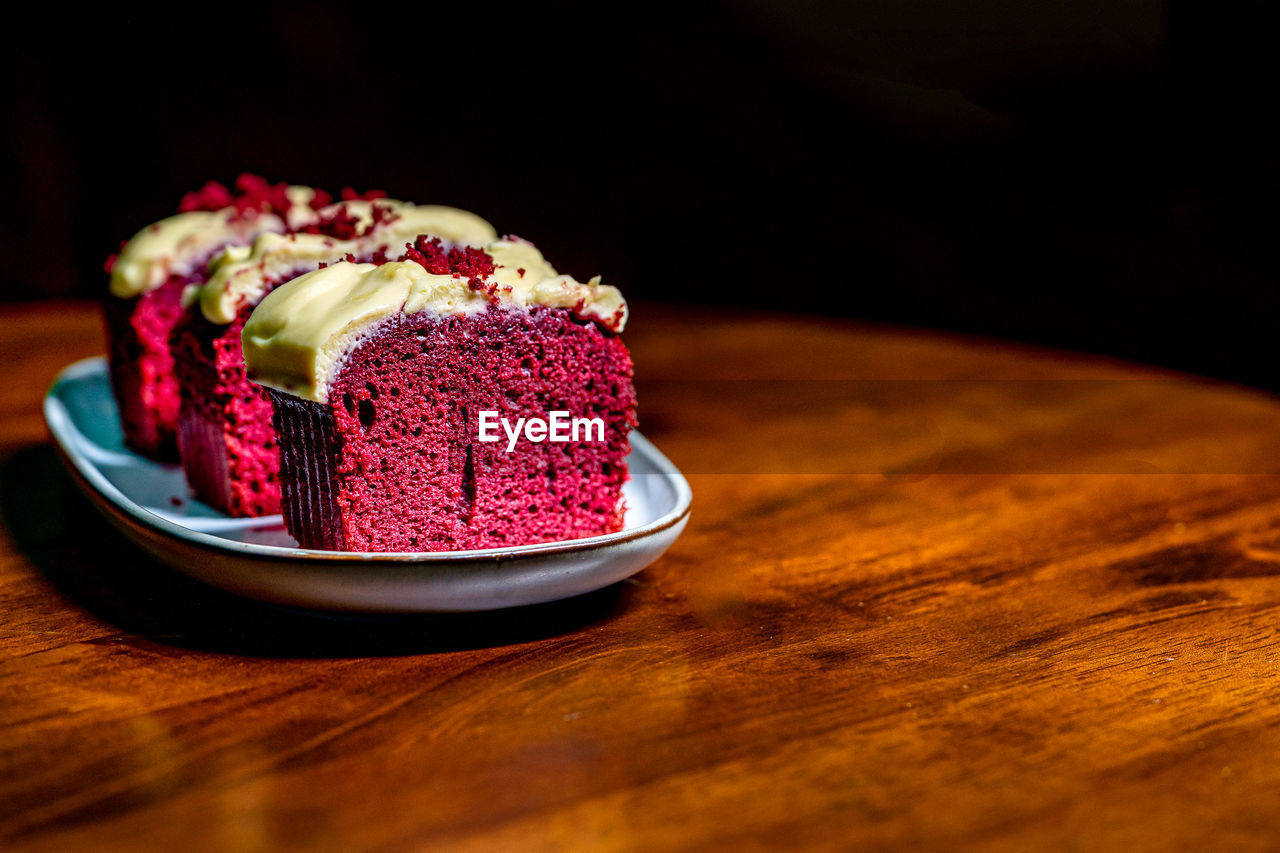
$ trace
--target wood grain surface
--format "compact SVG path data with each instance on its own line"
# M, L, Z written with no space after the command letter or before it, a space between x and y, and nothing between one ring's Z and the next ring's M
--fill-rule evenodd
M631 581L573 601L475 617L372 618L305 613L250 602L198 585L150 561L100 521L60 469L39 414L39 398L60 366L104 349L94 306L67 303L0 311L0 514L0 848L16 850L545 850L800 849L1183 850L1280 849L1280 403L1261 393L1097 359L927 333L791 318L640 306L627 335L639 369L642 430L688 474L695 493L690 527L664 558Z

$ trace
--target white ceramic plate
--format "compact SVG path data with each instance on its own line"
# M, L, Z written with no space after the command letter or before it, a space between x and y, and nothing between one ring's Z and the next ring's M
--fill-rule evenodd
M631 432L630 481L623 489L627 507L624 529L618 533L584 539L509 548L454 552L388 553L327 552L299 548L285 530L280 516L235 520L191 498L181 470L142 457L125 447L104 357L74 363L61 372L43 401L45 417L64 462L89 498L128 537L163 562L206 583L256 599L309 608L372 612L467 612L546 602L596 590L630 576L655 561L678 537L688 520L691 497L689 484L671 462L637 432Z

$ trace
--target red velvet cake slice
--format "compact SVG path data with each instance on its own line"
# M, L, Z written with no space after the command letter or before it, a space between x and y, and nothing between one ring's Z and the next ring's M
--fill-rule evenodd
M302 226L315 217L311 204L326 201L309 188L267 183L261 178L243 174L236 183L236 193L214 182L182 199L179 214L144 228L107 262L111 288L105 304L111 378L127 443L139 452L161 459L176 459L175 437L179 408L179 396L170 347L170 334L182 315L181 294L187 286L205 281L205 263L224 246L247 244L263 232L279 232Z
M280 512L279 457L270 401L263 389L246 381L241 346L241 330L254 307L273 287L343 257L383 260L390 249L402 247L420 233L435 234L453 244L482 244L494 239L493 227L474 214L442 206L417 206L386 199L355 199L321 210L319 219L299 233L262 235L250 246L229 249L210 263L210 278L198 291L199 307L188 312L175 328L173 344L182 402L177 436L182 465L198 498L230 515L242 518Z
M586 285L556 273L532 245L509 237L478 250L444 252L422 240L404 261L381 264L339 263L291 281L266 296L244 327L243 344L249 378L270 388L282 452L283 509L287 527L303 547L350 551L431 551L502 547L598 535L622 529L629 432L636 422L631 359L619 336L628 311L619 291L594 279Z

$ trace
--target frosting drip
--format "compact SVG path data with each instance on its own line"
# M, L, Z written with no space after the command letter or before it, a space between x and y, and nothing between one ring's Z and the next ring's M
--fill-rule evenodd
M341 262L298 277L269 293L252 313L241 334L245 361L250 380L317 402L327 402L328 388L345 356L377 322L399 313L409 315L427 311L441 316L479 313L491 305L515 311L540 306L563 308L615 332L622 332L627 318L627 306L618 288L601 284L598 277L584 284L556 272L532 244L509 237L483 247L495 263L494 272L479 281L480 289L460 275L435 275L413 260L375 264Z

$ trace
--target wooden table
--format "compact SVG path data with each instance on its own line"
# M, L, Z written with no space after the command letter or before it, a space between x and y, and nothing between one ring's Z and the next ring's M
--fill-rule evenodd
M0 317L0 351L9 376L0 388L0 847L23 850L417 850L904 849L1277 849L1280 832L1280 403L1263 394L1096 359L919 332L801 319L640 307L628 335L641 376L642 428L688 474L696 496L689 529L664 558L630 582L577 600L493 616L374 619L286 611L207 589L149 561L99 520L58 467L37 402L58 367L104 348L92 305L7 308Z

